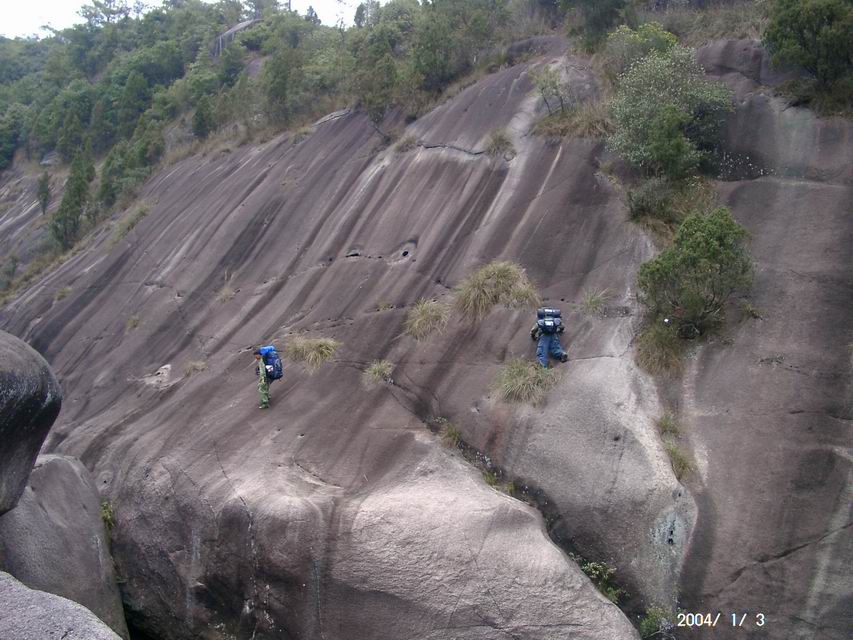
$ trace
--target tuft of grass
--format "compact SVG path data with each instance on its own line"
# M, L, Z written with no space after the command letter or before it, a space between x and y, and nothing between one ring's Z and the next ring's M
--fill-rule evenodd
M510 307L527 306L535 307L540 303L540 297L530 282L524 269L515 263L502 261L489 263L465 279L458 288L455 305L457 309L462 315L476 320L486 315L495 304L503 304Z
M763 316L758 308L754 306L751 302L747 301L743 301L740 306L740 309L743 315L749 317L753 319L763 319Z
M607 288L601 290L593 289L587 289L582 296L582 307L587 314L594 315L600 315L604 313L606 303L610 296Z
M674 614L666 609L656 605L652 605L646 609L645 615L640 619L639 626L640 635L643 639L655 637L666 638L675 627L673 620Z
M462 435L460 431L453 423L449 422L445 419L435 421L442 426L440 426L440 435L443 443L447 446L453 448L457 448L462 440Z
M672 468L676 478L679 480L687 473L691 470L691 466L688 460L675 443L671 442L664 442L664 447L670 460Z
M393 368L392 363L386 360L376 360L371 363L364 372L363 377L366 385L371 386L390 381Z
M408 312L405 324L405 331L419 341L424 339L435 332L441 332L447 324L450 310L448 305L432 300L420 299Z
M536 362L532 362L519 358L514 358L507 362L500 370L494 384L495 389L504 401L514 403L527 403L538 404L556 381L555 370L544 368Z
M687 3L669 3L669 7L663 12L649 10L639 11L640 22L656 21L661 23L665 29L678 36L681 45L696 47L711 40L723 38L740 38L760 39L768 21L767 2L745 2L711 3L700 9L691 6Z
M497 129L492 132L484 150L489 155L495 157L504 157L510 154L514 154L515 150L510 138L504 129Z
M654 321L642 331L637 340L636 355L636 361L644 369L652 374L673 373L680 371L683 363L682 359L686 348L684 341L679 338L675 327L667 326L660 321Z
M114 244L122 239L146 216L150 209L150 207L146 204L141 204L129 215L119 222L113 237L112 242Z
M108 536L110 535L115 525L114 516L114 511L111 503L107 500L103 500L100 505L100 515L106 529Z
M125 326L127 331L135 330L139 325L140 320L138 315L134 315L129 317L126 321Z
M499 478L495 472L491 470L485 470L482 475L484 480L486 484L492 487L497 486L499 482Z
M680 437L680 428L677 420L673 414L666 413L656 420L656 424L658 431L662 437L672 436L677 438Z
M394 149L398 153L405 153L414 149L417 145L417 141L415 137L411 135L406 135L395 144Z
M234 298L236 292L229 284L225 284L220 290L217 294L216 298L219 302L224 303L229 301Z
M62 300L68 296L73 290L69 287L61 287L56 293L54 299L57 302Z
M184 370L185 377L191 377L193 374L207 370L207 366L206 362L202 361L190 361L186 366Z
M612 132L613 126L610 119L609 108L604 100L599 99L585 102L573 107L548 115L537 123L534 129L534 133L541 136L553 138L575 137L586 138L603 138Z
M302 362L310 371L314 371L325 362L331 359L341 343L331 338L315 338L293 337L285 347L285 353L291 360Z

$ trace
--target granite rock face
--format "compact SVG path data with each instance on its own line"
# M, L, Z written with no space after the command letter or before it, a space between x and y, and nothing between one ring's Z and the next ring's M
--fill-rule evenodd
M29 475L44 440L60 409L61 401L61 389L49 366L42 356L17 337L0 331L0 515L13 508L24 489Z
M62 596L85 606L122 636L128 636L104 523L100 513L100 499L88 472L76 459L54 455L43 455L38 458L26 488L16 508L0 517L0 569L11 574L30 588Z
M0 572L0 636L5 640L120 640L120 637L86 608L65 598L29 588L4 572Z

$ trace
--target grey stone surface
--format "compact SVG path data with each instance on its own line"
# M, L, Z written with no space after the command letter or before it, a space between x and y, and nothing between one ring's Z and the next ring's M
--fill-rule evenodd
M107 536L100 512L100 500L89 473L77 460L63 456L43 455L38 458L27 485L17 507L0 517L0 569L11 574L29 587L62 596L85 606L122 636L127 638L127 631Z
M27 482L27 478L49 429L60 410L61 392L59 385L50 368L42 356L17 337L0 331L0 515L14 507Z
M64 598L27 587L8 574L0 571L0 637L4 640L121 640L116 634L90 611L81 605Z

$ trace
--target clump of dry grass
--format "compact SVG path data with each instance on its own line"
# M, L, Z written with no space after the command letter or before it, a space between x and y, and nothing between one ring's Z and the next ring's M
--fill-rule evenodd
M125 237L148 213L150 208L146 203L142 203L130 214L120 221L112 239L112 243L114 244Z
M127 318L125 325L127 331L135 330L139 325L140 320L138 315L134 315Z
M315 133L315 128L310 126L303 126L298 129L293 133L292 140L293 144L298 144L309 137Z
M55 293L54 299L56 302L60 301L67 297L73 290L69 287L62 287Z
M331 359L341 343L331 338L314 338L294 337L285 345L285 353L292 360L301 362L311 371L315 370L325 362Z
M587 314L594 315L600 315L604 312L606 303L610 296L608 289L588 289L583 293L582 300L582 307Z
M529 306L538 306L540 298L522 267L512 262L501 261L489 263L465 279L458 288L455 305L457 310L463 315L475 319L483 318L496 304L503 304L510 307Z
M484 152L491 156L505 156L515 151L514 147L507 133L504 129L497 129L491 133Z
M444 418L437 418L435 422L439 427L439 434L445 446L452 448L456 448L462 440L462 435L459 429L455 425Z
M677 419L671 413L666 413L656 420L656 424L657 428L662 437L672 436L676 438L680 436L680 428Z
M692 468L687 458L680 450L676 443L670 441L664 443L664 447L668 455L676 479L680 480L687 473L692 470Z
M393 368L393 364L386 360L376 360L368 366L363 375L364 382L367 386L371 386L390 381Z
M655 322L646 327L637 339L636 358L638 364L644 369L652 374L675 373L681 369L683 363L682 359L686 348L684 340L680 339L675 328L666 326L659 322Z
M406 135L395 144L394 149L397 153L405 153L413 149L417 146L417 141L414 136L410 135Z
M600 99L585 102L571 108L551 114L538 122L535 128L536 134L548 137L565 137L602 138L611 133L613 126L610 118L608 106L604 100Z
M503 400L512 403L529 403L536 404L542 400L547 392L557 380L554 370L545 368L535 362L531 362L520 358L516 358L508 361L501 369L495 382L494 387Z
M234 289L228 284L226 284L220 290L217 294L216 298L219 302L224 303L230 301L234 297L236 293Z
M450 309L448 305L432 300L421 299L409 310L405 324L405 331L417 340L423 340L433 333L442 331L447 323Z
M193 374L207 370L207 366L206 362L202 361L190 361L186 366L184 370L185 377L191 377Z

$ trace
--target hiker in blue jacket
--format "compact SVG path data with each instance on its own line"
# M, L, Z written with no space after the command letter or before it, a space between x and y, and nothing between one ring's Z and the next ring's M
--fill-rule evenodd
M560 344L559 335L565 331L561 319L561 313L559 309L551 308L539 308L537 312L537 321L531 331L531 337L534 341L538 340L537 351L537 358L542 367L547 367L549 354L565 363L569 357Z
M283 368L280 358L273 344L261 347L254 351L256 366L258 377L258 390L260 398L259 409L267 409L270 405L270 398L269 389L270 383L274 380L280 379L283 375Z

